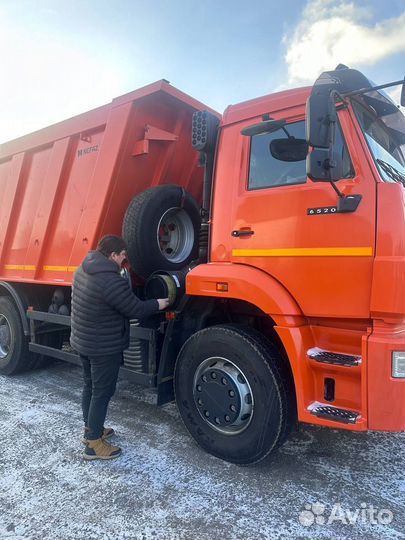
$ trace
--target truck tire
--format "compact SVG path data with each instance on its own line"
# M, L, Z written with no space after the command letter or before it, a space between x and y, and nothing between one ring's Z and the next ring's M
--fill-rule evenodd
M181 187L174 185L165 185L147 189L132 200L126 212L123 223L123 235L128 247L128 258L135 273L142 277L146 278L156 270L178 270L197 257L200 222L199 208L192 196Z
M19 313L12 301L8 297L2 296L0 299L0 374L7 375L12 375L30 367L29 353L27 340L24 334L23 328Z
M258 332L242 325L224 325L211 327L200 331L189 338L180 351L175 366L174 381L175 399L185 426L197 443L209 453L226 461L240 465L253 465L263 460L285 440L293 425L296 413L295 396L292 378L286 365L277 349Z

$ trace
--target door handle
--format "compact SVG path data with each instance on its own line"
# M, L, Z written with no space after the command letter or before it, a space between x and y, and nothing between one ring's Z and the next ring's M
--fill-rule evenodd
M252 230L236 230L232 231L231 235L234 237L249 236L254 234L254 231Z

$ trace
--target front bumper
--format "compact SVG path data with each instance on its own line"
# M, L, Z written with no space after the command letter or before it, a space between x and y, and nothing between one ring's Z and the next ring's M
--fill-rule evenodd
M367 341L367 388L368 410L368 426L370 430L390 431L394 432L405 431L405 378L392 378L392 352L397 351L405 351L405 327L381 324L375 326Z

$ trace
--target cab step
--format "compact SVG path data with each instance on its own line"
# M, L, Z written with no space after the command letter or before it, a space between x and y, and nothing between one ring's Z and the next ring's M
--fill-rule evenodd
M361 361L361 356L351 355L344 354L331 352L318 348L313 348L306 351L309 358L317 362L342 366L349 367L354 367L360 365Z
M313 403L309 408L310 413L320 418L347 424L355 424L357 420L360 416L360 413L355 411L344 409L339 408L328 405L318 404L320 403Z

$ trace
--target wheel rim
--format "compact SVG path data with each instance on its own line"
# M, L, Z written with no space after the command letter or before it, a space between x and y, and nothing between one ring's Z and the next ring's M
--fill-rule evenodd
M157 229L157 241L160 250L165 259L173 263L181 263L191 254L194 244L194 228L191 219L185 210L180 208L171 208L165 212L159 222Z
M11 327L8 320L4 315L0 313L0 359L6 358L10 351L11 347Z
M225 358L217 357L211 357L203 361L196 371L193 383L193 393L195 404L202 418L214 429L224 434L231 435L239 434L247 428L253 416L254 403L252 391L245 375L235 364Z

